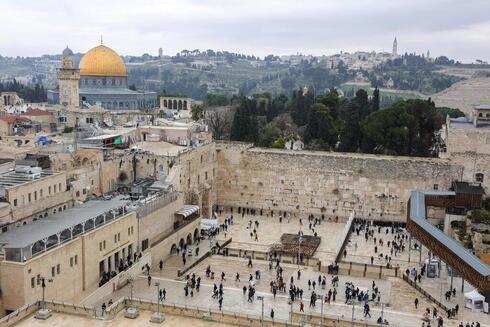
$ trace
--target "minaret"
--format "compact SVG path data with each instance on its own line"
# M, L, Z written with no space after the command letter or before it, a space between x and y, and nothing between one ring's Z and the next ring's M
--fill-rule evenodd
M62 66L58 70L57 76L58 80L59 88L59 100L60 104L70 107L79 107L80 102L79 97L79 85L80 73L79 69L75 68L73 57L73 53L67 46L63 52Z
M430 52L431 51L427 50L426 59L429 60L430 58Z
M393 56L398 56L397 51L397 39L396 36L393 42L392 55Z

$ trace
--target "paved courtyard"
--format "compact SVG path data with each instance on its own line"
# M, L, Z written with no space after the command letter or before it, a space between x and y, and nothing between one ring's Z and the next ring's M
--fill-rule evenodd
M274 310L276 320L288 320L290 311L299 312L299 299L292 304L288 304L288 293L279 292L274 299L269 283L276 278L275 264L271 270L267 261L253 260L253 267L247 267L248 259L215 255L201 262L186 273L202 277L200 291L186 297L184 293L185 277L177 278L176 271L183 268L181 255L174 255L165 262L163 272L157 267L151 268L152 285L148 287L147 276L142 275L135 281L133 295L135 299L139 298L157 301L157 288L153 285L157 280L161 287L166 289L166 304L177 304L215 310L219 309L218 300L211 298L213 285L223 283L224 291L222 311L260 316L262 308L257 296L264 296L264 312L266 317L270 317L270 311ZM374 280L381 293L381 306L370 301L371 317L364 318L362 305L358 302L353 306L345 303L345 282L351 282L360 289L371 290L373 279L339 275L336 301L324 305L324 315L332 317L338 317L350 320L354 311L354 319L373 322L382 314L390 322L390 326L416 327L421 326L424 313L427 307L432 311L434 305L428 302L422 295L400 278L379 279ZM232 237L232 247L247 250L257 250L268 249L270 245L278 242L282 233L296 233L301 229L306 234L314 234L308 227L308 219L303 219L302 227L298 219L284 220L280 224L278 218L251 216L240 217L234 219L234 224L228 227L226 234L221 232L217 238L220 243ZM308 289L308 280L317 282L315 292L320 295L326 294L331 287L331 275L324 274L327 282L324 290L318 286L319 272L312 267L281 263L284 281L289 285L292 277L295 285L304 291L302 300L305 305L305 313L315 313L319 315L321 311L321 300L318 301L316 307L310 307L309 301L312 289ZM344 260L370 264L370 257L374 255L374 237L384 239L383 245L378 245L378 254L388 252L387 241L392 241L394 234L386 233L384 229L378 233L377 228L374 236L366 241L362 232L358 235L353 232L347 250L347 256ZM323 238L315 256L321 258L323 265L329 264L333 259L345 225L341 223L326 222L316 226L315 231ZM488 315L472 313L464 307L460 296L446 304L451 307L460 302L460 312L458 319L465 321L479 321L484 326L490 327L490 320ZM402 274L406 268L414 267L420 269L418 250L412 250L410 263L408 260L408 240L406 250L392 258L392 263L400 266ZM440 289L447 289L447 275L443 268L441 278L429 279L423 278L421 285L435 297L440 293ZM257 280L253 279L256 289L254 302L248 302L242 290L243 286L248 286L250 274L254 277L257 270L261 271L261 278ZM96 305L130 295L130 286L125 287L98 301ZM246 228L250 219L259 221L258 242L250 237L250 230ZM209 240L204 240L199 247L202 255L209 247ZM215 279L205 277L205 271L208 266L215 272ZM446 320L444 326L458 326L460 321L456 319ZM376 257L374 264L385 265L387 260ZM420 258L423 262L428 253L425 248ZM419 306L415 309L414 302L415 298L419 298ZM221 281L221 272L225 272L225 280ZM188 258L187 266L196 259ZM237 272L240 277L240 282L235 280ZM297 279L298 269L301 273L301 279ZM472 290L468 284L466 291Z
M226 233L221 232L216 239L223 241L231 237L233 241L230 245L231 248L237 248L248 251L254 250L267 252L272 244L280 243L280 236L285 233L296 234L301 230L306 235L314 235L313 231L309 229L309 224L307 215L299 217L303 220L301 225L298 217L294 217L290 219L284 218L280 224L278 216L270 217L255 215L245 215L243 218L242 215L234 214L234 224L229 226ZM313 257L318 258L322 263L322 265L327 265L335 260L335 251L338 245L342 240L341 235L344 228L345 224L324 221L314 227L314 231L321 237L321 242ZM255 228L254 224L255 220L259 222L259 227L256 229L259 241L255 241L255 238L250 236L251 231ZM224 223L225 218L229 218L230 214L223 213L219 218L220 223ZM252 228L248 229L249 221L252 221Z

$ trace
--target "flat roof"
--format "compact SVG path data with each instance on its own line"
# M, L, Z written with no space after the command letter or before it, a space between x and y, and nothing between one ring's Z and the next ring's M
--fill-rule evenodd
M434 196L450 196L455 195L455 192L435 191L412 191L410 199L410 219L420 227L435 238L454 254L474 269L483 276L490 276L490 267L483 262L455 240L447 235L442 231L428 222L426 218L425 203L425 195Z
M42 170L40 174L41 174L41 178L31 178L29 174L21 172L16 172L15 170L11 170L0 174L0 187L7 188L39 180L45 177L56 175L61 173L55 173L49 170Z
M0 245L4 245L4 248L24 248L38 241L49 237L66 229L77 225L100 215L106 212L120 207L126 204L129 200L123 200L122 196L109 200L94 200L88 201L76 207L69 208L65 210L33 222L8 231L4 233L0 234Z

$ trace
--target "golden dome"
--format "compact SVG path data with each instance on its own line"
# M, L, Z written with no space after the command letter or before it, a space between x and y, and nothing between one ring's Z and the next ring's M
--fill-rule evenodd
M103 45L98 46L93 48L86 53L82 58L79 65L80 73L81 76L107 76L126 77L127 75L126 67L121 57L113 50Z

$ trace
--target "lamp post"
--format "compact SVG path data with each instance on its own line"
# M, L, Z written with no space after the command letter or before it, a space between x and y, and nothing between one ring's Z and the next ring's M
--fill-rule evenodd
M130 285L130 297L131 307L133 304L133 281L134 281L132 277L128 277L128 281Z
M159 312L160 296L160 284L161 283L157 282L154 284L157 288L157 313L159 316Z
M323 315L324 299L324 295L317 295L317 299L320 299L321 301L321 315L320 326L323 327Z
M355 303L353 299L352 302L352 317L351 326L354 326L354 319Z
M300 233L298 241L299 244L298 249L298 268L300 268L301 254L301 245L303 241L303 236L301 230Z
M261 313L261 326L263 326L264 322L264 296L257 296L257 299L261 301L262 308Z
M51 282L54 280L51 278L40 277L42 290L42 308L45 309L45 295L46 281Z

